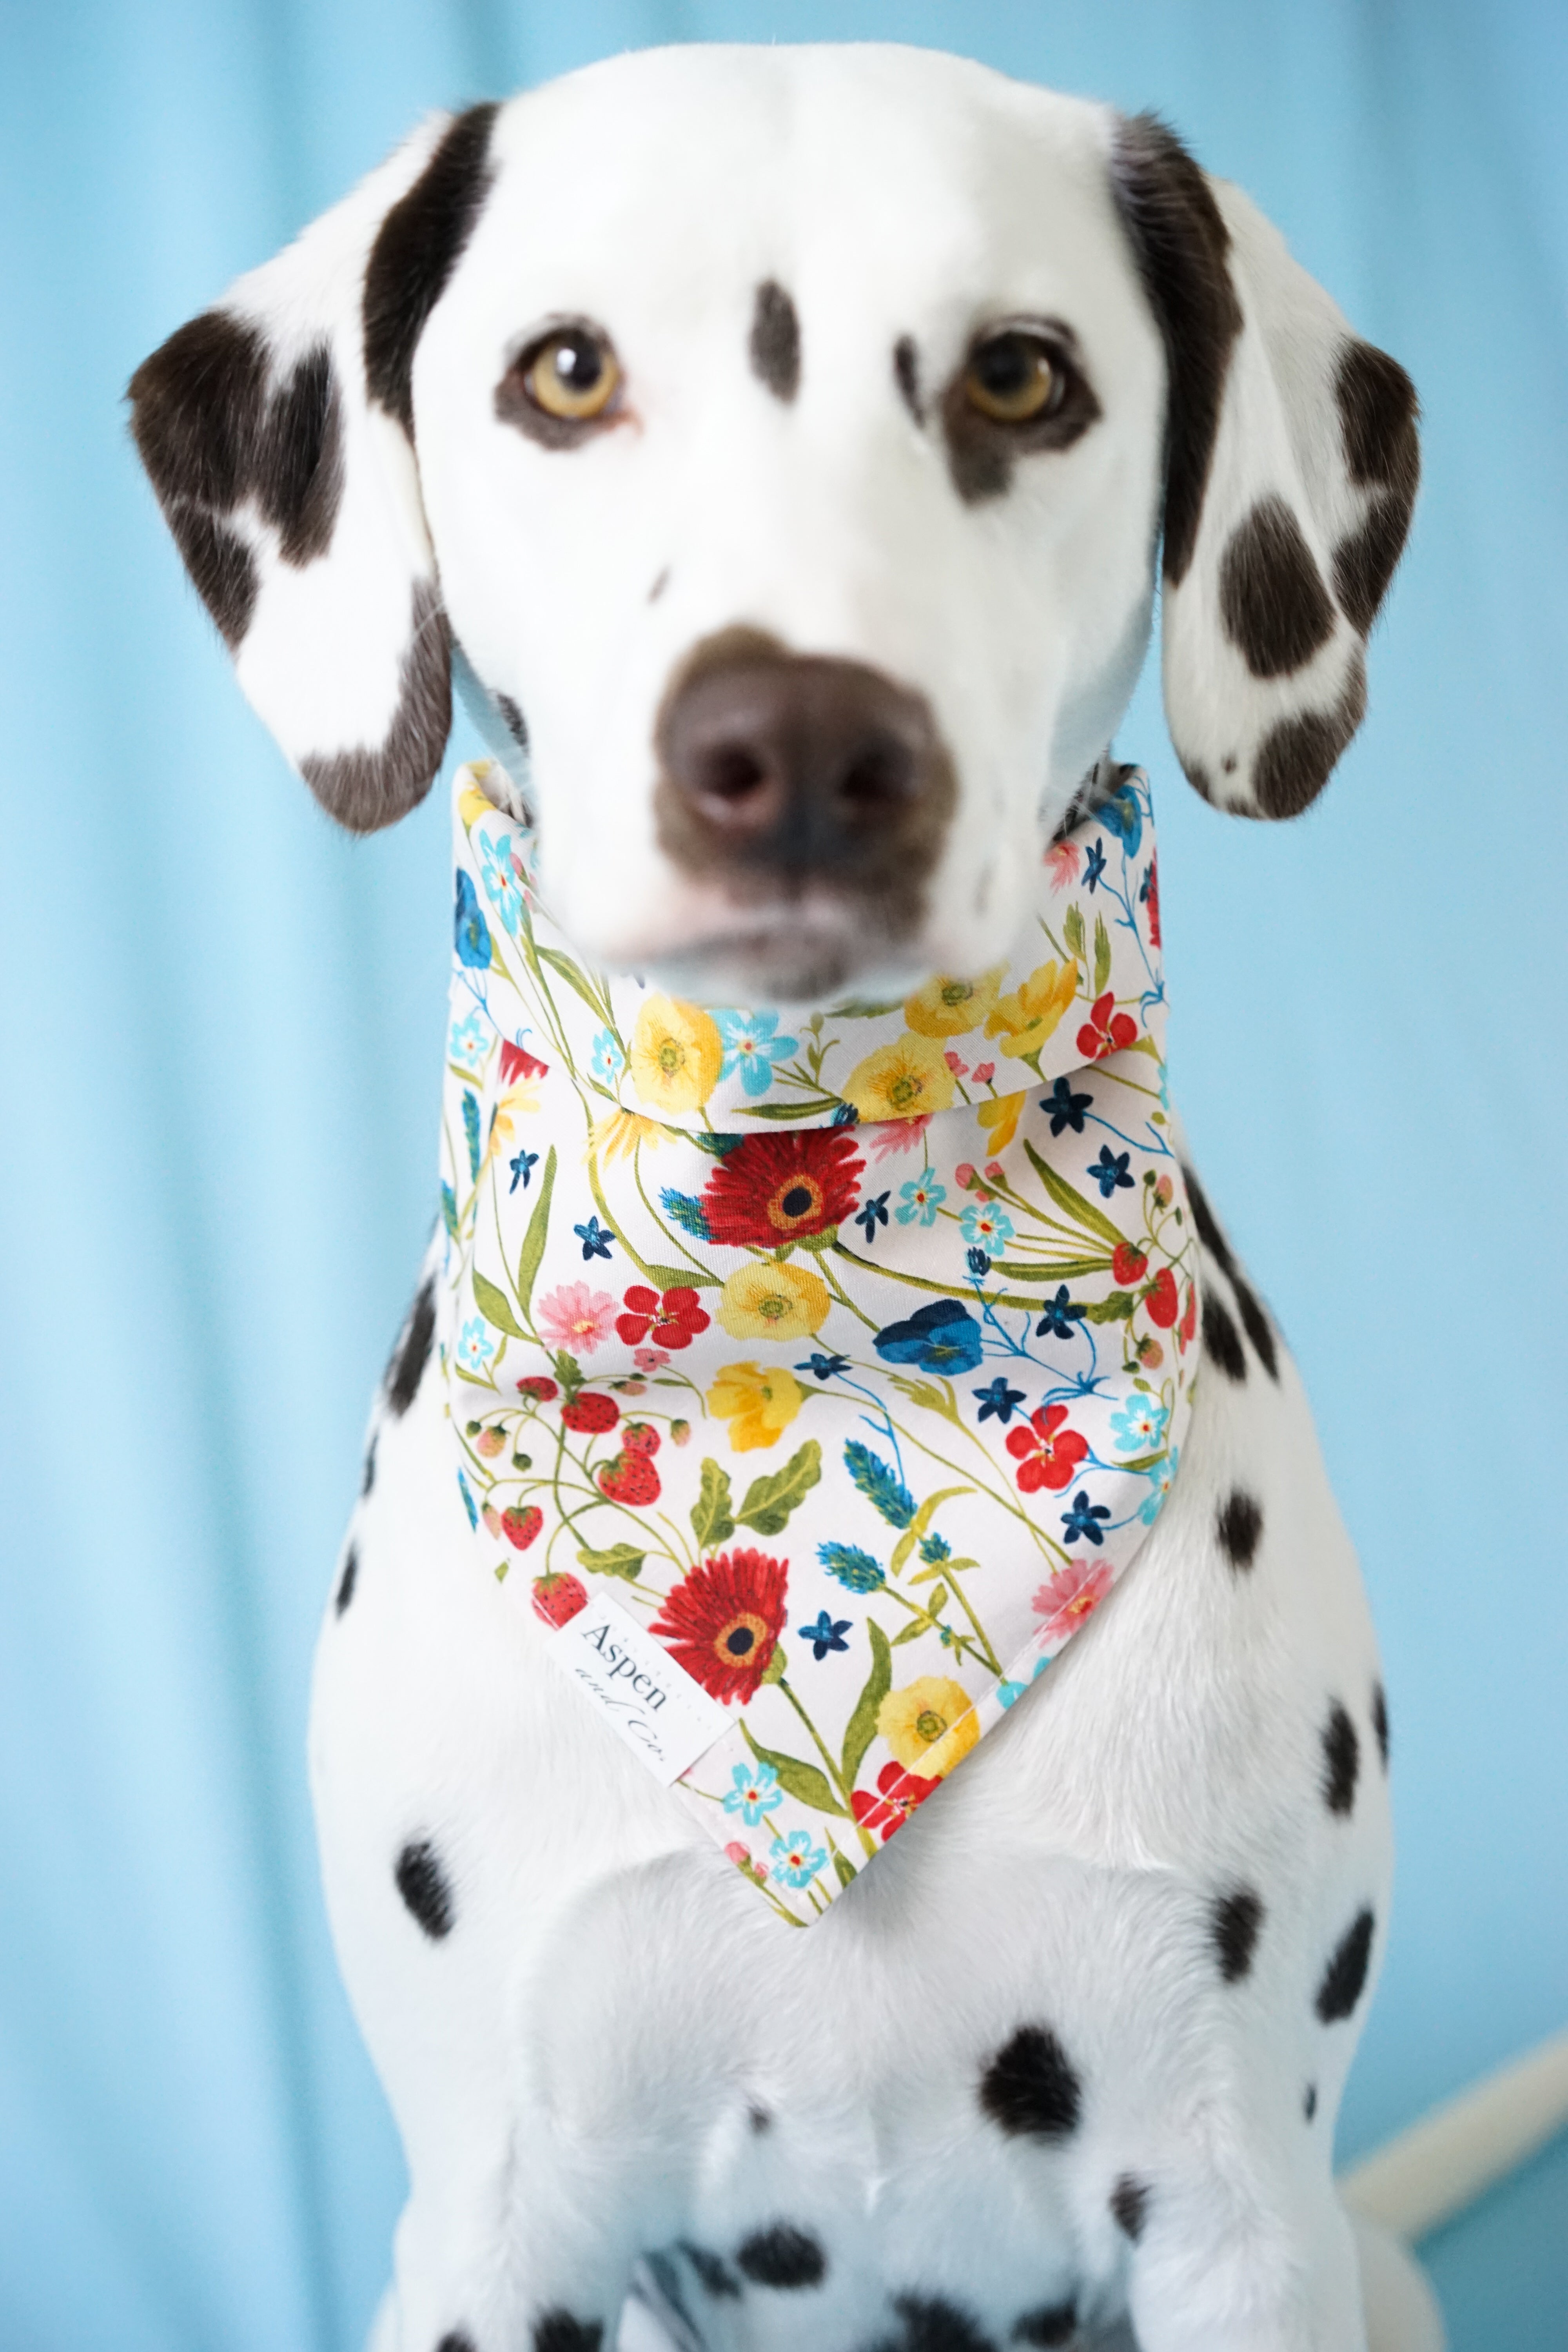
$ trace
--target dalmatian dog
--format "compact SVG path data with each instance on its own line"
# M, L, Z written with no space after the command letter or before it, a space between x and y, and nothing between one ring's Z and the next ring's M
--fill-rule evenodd
M1311 803L1363 713L1365 639L1404 541L1417 477L1414 392L1400 366L1357 337L1244 194L1205 174L1168 130L931 53L849 47L689 47L621 57L514 100L429 121L352 194L148 359L132 383L134 436L180 550L255 706L329 814L356 833L391 824L427 793L447 742L454 667L498 742L489 792L535 822L551 912L593 961L721 1005L902 988L985 965L1017 929L1042 844L1084 803L1141 668L1160 579L1165 709L1186 776L1218 808L1281 820ZM1132 1568L1080 1639L816 1926L790 1933L544 1661L550 1633L473 1572L453 1533L451 1441L426 1286L390 1362L318 1654L311 1756L327 1895L344 1977L403 2134L411 2181L374 2352L600 2352L623 2323L699 2352L975 2352L1079 2344L1184 2352L1410 2352L1440 2340L1424 2291L1390 2246L1359 2246L1331 2171L1335 2115L1386 1934L1390 1863L1386 1711L1370 1615L1289 1352L1193 1180L1203 1279L1202 1373L1175 1490ZM889 710L914 714L900 770L849 791L844 740ZM729 767L688 754L719 730Z

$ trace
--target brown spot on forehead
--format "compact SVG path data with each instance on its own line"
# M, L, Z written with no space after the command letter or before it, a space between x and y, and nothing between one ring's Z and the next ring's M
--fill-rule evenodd
M791 296L773 278L761 282L756 290L748 352L754 374L778 399L786 404L793 402L798 390L801 370L801 336L798 317Z

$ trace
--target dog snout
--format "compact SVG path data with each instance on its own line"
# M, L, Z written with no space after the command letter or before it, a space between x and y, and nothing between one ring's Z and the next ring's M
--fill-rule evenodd
M895 929L912 917L952 809L952 767L924 696L867 664L837 657L795 654L761 633L733 630L710 640L688 661L667 696L656 732L660 768L657 807L660 846L689 873L738 887L742 896L793 895L813 883L880 902Z

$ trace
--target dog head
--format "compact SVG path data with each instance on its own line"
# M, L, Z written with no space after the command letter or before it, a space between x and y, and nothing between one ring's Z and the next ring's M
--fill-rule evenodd
M449 730L452 656L512 746L507 764L539 823L542 885L555 917L593 960L721 1003L903 986L934 970L977 971L1014 938L1032 901L1041 847L1108 746L1142 662L1163 543L1164 697L1178 756L1205 796L1247 815L1293 815L1315 797L1363 713L1364 639L1404 541L1417 474L1413 389L1396 363L1361 341L1244 195L1206 177L1166 130L922 51L852 47L660 50L614 59L510 102L434 121L289 248L154 352L132 382L135 439L191 573L233 652L243 688L328 811L359 832L394 822L429 790Z

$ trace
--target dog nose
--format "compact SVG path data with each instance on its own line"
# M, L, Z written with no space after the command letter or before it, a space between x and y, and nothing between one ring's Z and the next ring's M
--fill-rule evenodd
M834 657L795 655L760 633L731 631L698 648L668 696L657 732L661 768L658 809L661 846L690 872L736 880L750 875L762 887L818 879L876 895L897 881L904 890L931 866L953 798L951 767L925 698L868 665Z

